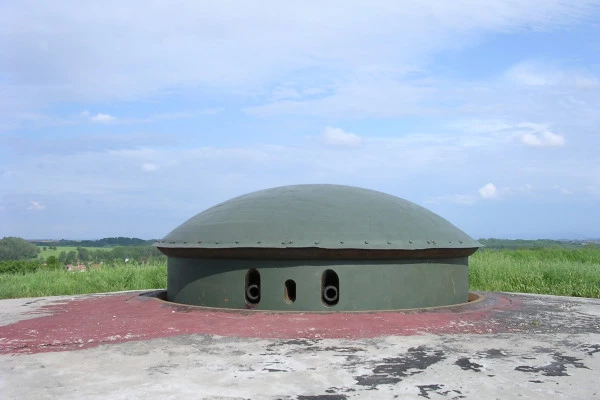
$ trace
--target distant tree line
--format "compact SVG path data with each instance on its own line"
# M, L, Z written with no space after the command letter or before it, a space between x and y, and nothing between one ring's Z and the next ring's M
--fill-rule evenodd
M87 247L103 247L126 246L138 246L151 245L157 241L153 239L149 240L145 240L137 238L121 237L111 237L95 240L67 240L63 239L56 241L44 241L32 242L35 244L41 246L60 246Z
M20 260L35 259L40 251L35 245L21 238L15 237L5 237L0 240L0 261L15 260Z
M76 242L76 250L66 249L55 255L51 255L46 258L40 255L41 248L21 238L15 237L4 237L0 242L0 273L24 273L31 272L41 269L55 269L64 267L69 264L85 263L86 265L95 264L102 264L106 266L127 264L162 263L166 262L166 257L156 248L149 245L155 242L154 240L145 240L133 238L107 238L96 241L70 241L64 240L51 244L47 242L39 242L44 249L60 249L60 246L67 246ZM82 243L93 244L93 246L86 247ZM126 243L115 247L115 243ZM102 248L109 246L112 248Z
M18 260L0 261L0 274L4 273L11 274L23 274L39 270L46 269L58 269L61 267L57 260L54 256L55 261L52 263L47 263L45 264L41 263L37 260Z
M535 240L513 239L506 239L488 238L486 239L478 239L479 243L485 246L486 249L513 249L536 248L547 248L551 247L570 248L580 248L584 245L581 241L540 239Z
M105 263L119 263L134 262L143 263L155 261L163 261L167 258L154 246L121 246L115 247L109 250L105 250L101 249L93 250L83 247L79 247L75 250L65 251L60 252L58 258L58 262L62 265L91 262L96 263L102 262Z
M57 256L53 255L49 256L45 259L42 257L26 259L22 259L0 260L0 273L24 274L30 272L47 269L51 270L63 268L68 264L76 265L82 262L86 267L101 264L105 267L109 267L128 264L132 265L155 264L162 264L166 263L166 257L157 248L150 246L121 246L103 250L104 249L91 250L87 248L80 247L75 250L61 251Z

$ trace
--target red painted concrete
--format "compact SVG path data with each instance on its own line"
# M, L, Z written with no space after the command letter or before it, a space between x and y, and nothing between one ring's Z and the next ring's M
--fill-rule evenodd
M206 334L237 337L306 339L329 338L368 338L392 335L483 333L513 332L512 328L494 317L509 309L519 308L519 302L501 294L494 294L479 302L458 307L399 312L347 313L276 313L249 311L229 311L177 305L165 302L155 298L128 293L77 299L42 307L35 312L51 315L25 320L9 325L0 327L0 354L32 353L80 349L106 344L190 334Z

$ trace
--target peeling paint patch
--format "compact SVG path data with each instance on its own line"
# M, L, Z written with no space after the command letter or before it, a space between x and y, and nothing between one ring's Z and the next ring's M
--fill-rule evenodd
M427 399L430 399L430 393L434 393L438 395L443 396L454 395L449 399L457 399L466 398L466 396L462 395L461 391L457 390L444 390L444 384L431 384L429 385L418 385L419 393L418 395Z
M481 352L477 354L481 356L488 359L493 359L504 358L508 356L510 354L506 351L501 349L497 349L493 348L489 349L484 352Z
M600 352L600 344L583 344L579 346L579 347L586 352L587 355L591 356L595 354Z
M380 385L391 384L396 384L406 377L421 373L432 365L446 358L442 350L431 349L425 346L420 346L416 348L409 348L407 354L396 357L385 358L372 369L372 374L368 374L355 377L358 385L374 388Z
M481 367L482 369L483 365L470 361L470 359L466 357L462 357L464 358L459 358L455 363L455 365L459 366L462 370L471 370L477 372L481 372Z
M567 372L567 366L571 366L575 368L581 368L590 369L584 365L579 358L569 356L565 356L559 353L553 355L554 361L546 365L540 366L518 366L514 369L521 372L534 373L540 373L545 376L559 377L562 376L570 376Z
M147 368L147 370L150 376L158 374L167 375L168 375L175 369L180 365L178 364L172 363L174 364L161 364L153 366L149 368Z

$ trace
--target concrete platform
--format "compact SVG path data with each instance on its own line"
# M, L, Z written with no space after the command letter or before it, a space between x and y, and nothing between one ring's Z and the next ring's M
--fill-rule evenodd
M600 300L549 296L500 293L480 293L484 299L463 306L398 312L341 313L337 314L231 311L174 305L158 299L159 292L145 291L90 295L6 300L0 301L0 399L167 399L190 398L241 399L292 399L413 398L417 399L510 398L545 399L553 398L586 399L600 398Z

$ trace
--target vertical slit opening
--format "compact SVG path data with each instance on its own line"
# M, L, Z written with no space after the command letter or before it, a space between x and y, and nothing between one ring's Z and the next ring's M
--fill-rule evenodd
M245 286L245 299L248 304L258 304L260 301L261 293L260 274L257 269L251 269L246 273Z
M287 303L294 303L296 299L296 284L294 280L289 279L285 281L285 287L284 298Z
M328 269L323 272L322 277L322 285L321 290L322 302L327 306L333 306L337 304L339 300L339 278L336 272Z

